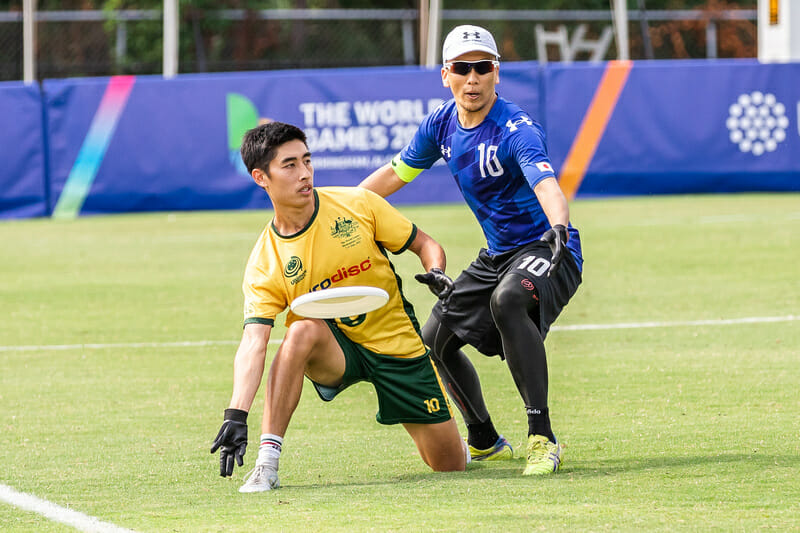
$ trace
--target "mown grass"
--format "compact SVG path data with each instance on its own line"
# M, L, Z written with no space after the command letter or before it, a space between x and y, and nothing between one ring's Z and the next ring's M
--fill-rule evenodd
M233 351L241 332L241 275L251 245L271 214L267 212L210 212L89 217L70 222L41 220L0 223L4 257L0 264L0 446L4 451L1 484L137 531L324 531L739 530L800 528L800 444L800 368L800 289L797 266L800 243L800 195L659 196L655 197L578 201L572 205L572 220L581 229L586 260L584 283L548 338L551 409L555 431L567 446L564 470L548 479L521 478L524 458L493 464L474 464L463 474L434 474L424 466L404 430L375 423L376 402L371 387L362 383L325 405L307 388L288 432L281 461L281 490L259 495L240 495L236 489L255 458L262 398L260 393L250 420L251 447L235 480L220 479L216 459L207 452L230 396ZM483 241L476 223L462 205L403 207L402 211L445 246L453 274L470 262ZM525 415L507 369L501 361L469 352L479 370L492 416L501 431L522 451L526 430ZM0 529L18 531L68 531L72 528L0 502ZM393 258L421 320L426 318L434 298L411 277L420 268L413 254ZM654 327L568 330L562 326L658 322ZM777 316L780 321L724 324L714 320Z

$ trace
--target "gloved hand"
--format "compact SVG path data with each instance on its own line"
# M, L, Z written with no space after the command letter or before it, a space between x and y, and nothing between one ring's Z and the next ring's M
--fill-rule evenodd
M224 417L224 421L212 445L210 453L215 453L220 447L220 474L222 477L231 476L233 472L235 459L239 466L243 466L243 458L246 449L248 436L247 431L247 412L239 409L230 408L225 410Z
M541 240L548 243L552 253L551 265L548 271L548 277L557 271L569 238L569 234L565 225L557 224L543 234Z
M416 274L415 279L419 282L427 285L432 293L442 300L447 300L454 288L454 281L439 268L432 268L430 271L424 274Z

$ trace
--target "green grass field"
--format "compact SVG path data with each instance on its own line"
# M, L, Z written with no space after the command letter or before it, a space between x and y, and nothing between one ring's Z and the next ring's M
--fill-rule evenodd
M371 387L361 383L326 405L307 387L285 439L280 490L252 496L236 492L255 459L263 397L260 392L250 420L250 448L234 479L219 478L217 457L208 453L231 393L233 355L241 332L241 274L251 246L271 214L267 212L215 212L89 217L70 222L42 220L0 222L0 435L2 466L0 484L135 531L587 531L800 529L800 194L656 197L579 201L572 204L572 220L581 229L586 262L583 284L547 339L550 374L550 406L555 432L567 446L563 471L545 479L523 478L524 452L514 461L470 465L466 473L430 473L402 428L381 426L373 420L377 405ZM403 212L446 247L451 275L467 265L483 242L476 223L463 205L403 208ZM469 350L481 376L490 411L498 427L521 452L526 434L525 413L504 363ZM0 531L73 531L70 527L0 501ZM415 255L406 253L394 259L420 320L427 318L434 297L411 277L419 268ZM568 329L588 325L610 325L609 329Z

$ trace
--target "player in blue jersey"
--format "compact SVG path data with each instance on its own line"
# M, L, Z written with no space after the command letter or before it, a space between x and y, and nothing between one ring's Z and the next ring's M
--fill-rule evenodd
M438 301L422 331L450 394L462 413L468 430L468 442L473 460L494 460L514 457L510 444L494 427L484 401L477 372L460 348L469 343L484 355L499 355L506 360L528 415L527 466L522 475L540 475L557 471L562 461L563 446L558 443L551 427L548 405L548 373L544 339L551 325L581 283L582 259L579 231L570 225L568 203L559 186L547 152L543 130L523 109L497 95L494 88L499 81L499 56L493 36L484 28L468 25L455 27L444 41L442 81L454 96L425 118L410 143L391 162L372 173L360 185L388 197L443 157L464 197L479 222L488 244L455 281L455 289L447 299Z

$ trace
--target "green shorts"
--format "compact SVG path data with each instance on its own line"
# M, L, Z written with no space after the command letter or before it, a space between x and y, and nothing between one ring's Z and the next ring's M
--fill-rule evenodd
M312 381L321 399L330 402L337 394L353 384L363 381L372 382L377 395L379 406L376 418L379 423L388 425L402 423L432 424L444 422L452 418L452 410L429 352L415 358L401 358L377 354L350 340L336 325L326 320L343 352L346 360L346 367L342 383L337 387L325 386Z

